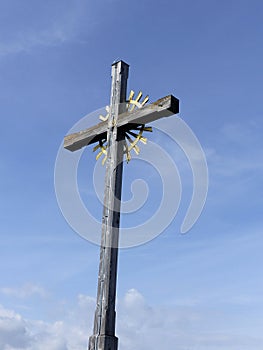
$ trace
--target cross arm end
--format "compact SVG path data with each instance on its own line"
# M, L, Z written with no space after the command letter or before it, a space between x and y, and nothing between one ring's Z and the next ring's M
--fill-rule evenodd
M107 123L105 122L101 122L95 126L85 130L67 135L64 138L64 148L72 152L80 149L90 144L94 143L107 137Z
M120 115L118 122L118 126L124 126L130 124L147 124L164 117L168 117L174 114L179 113L179 100L172 95L168 95L148 105L146 105L142 108L131 113L127 112Z

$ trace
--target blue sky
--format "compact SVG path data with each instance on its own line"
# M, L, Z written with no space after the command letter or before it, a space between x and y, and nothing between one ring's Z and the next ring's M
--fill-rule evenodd
M179 235L179 229L188 206L191 193L191 171L186 161L179 162L178 167L184 178L182 202L176 218L163 234L151 242L136 248L120 251L118 289L118 318L117 331L120 338L120 350L160 348L186 350L250 349L261 350L263 346L262 330L263 288L261 267L263 262L262 213L262 87L263 78L262 19L263 4L260 0L244 1L133 1L108 0L95 2L80 0L35 1L1 0L0 5L0 100L2 153L1 170L1 222L0 347L5 350L16 349L36 350L41 349L62 350L85 349L93 320L99 255L99 248L81 238L68 226L57 205L54 187L54 166L58 149L65 134L83 116L109 103L111 62L121 58L130 64L129 88L149 94L152 101L171 93L178 97L181 103L180 116L194 131L206 154L209 171L209 190L206 205L198 223L185 235ZM88 147L80 165L80 182L84 192L89 189L94 155ZM129 197L129 185L136 173L140 177L139 167L132 165L125 166L124 197ZM160 197L154 182L150 190L153 203ZM94 202L94 212L101 213L100 203Z

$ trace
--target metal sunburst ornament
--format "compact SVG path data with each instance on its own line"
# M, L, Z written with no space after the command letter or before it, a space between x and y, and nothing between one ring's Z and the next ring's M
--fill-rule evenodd
M143 133L144 131L148 132L152 132L152 127L145 126L144 124L138 124L131 129L125 132L125 138L124 151L126 158L127 163L132 159L131 154L132 149L137 155L141 152L137 142L141 141L145 145L147 142L147 138L143 137ZM147 103L149 99L148 95L141 101L143 95L141 91L140 91L134 100L135 91L131 90L127 103L127 111L132 112L136 109L140 109ZM93 149L93 153L99 149L99 153L95 156L97 161L103 154L105 156L102 160L102 165L104 165L106 161L107 157L107 149L108 145L107 144L106 139L100 141ZM110 106L106 106L106 112L107 112L106 116L99 115L99 119L103 121L107 121L109 117Z

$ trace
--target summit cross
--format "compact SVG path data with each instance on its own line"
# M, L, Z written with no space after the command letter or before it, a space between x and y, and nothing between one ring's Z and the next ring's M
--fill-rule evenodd
M138 109L127 110L127 84L129 68L128 64L122 61L112 63L112 71L111 75L112 79L110 105L107 119L88 129L65 136L64 141L64 148L73 151L77 150L92 143L99 142L99 146L106 155L106 166L102 223L102 230L100 254L100 260L98 280L97 301L94 322L93 334L89 339L89 350L118 350L118 339L115 335L115 326L116 314L115 309L116 295L117 273L118 250L122 184L123 164L123 158L124 154L129 155L125 141L125 133L135 129L138 125L143 130L145 124L164 117L168 117L179 112L179 100L171 95L164 97L149 105L145 105ZM101 143L107 141L107 149Z

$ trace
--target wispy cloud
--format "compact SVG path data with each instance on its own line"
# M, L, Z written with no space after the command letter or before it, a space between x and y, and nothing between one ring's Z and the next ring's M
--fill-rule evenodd
M84 9L86 5L86 2L81 0L76 2L72 5L63 6L63 10L51 12L53 9L49 8L50 13L43 13L38 9L32 6L33 15L36 19L40 17L39 25L37 20L34 24L31 17L27 18L25 14L23 18L19 20L24 23L16 28L16 22L12 19L13 26L8 30L9 34L8 36L0 35L0 57L12 54L16 54L25 52L27 53L38 47L59 45L71 40L75 40L81 30L82 26L89 22L83 20ZM31 16L28 13L27 16Z
M24 299L25 298L32 297L30 296L36 295L42 298L46 298L48 294L45 290L45 289L38 285L30 284L26 284L22 286L17 288L11 287L4 287L0 288L0 293L1 293L7 296Z
M246 123L227 123L222 126L218 133L217 139L214 139L213 148L209 147L206 150L206 156L208 161L209 167L212 171L213 175L217 175L227 177L240 177L254 171L262 171L263 168L262 163L262 142L261 131L262 129L261 122L257 120L252 120Z
M48 28L38 32L31 31L33 32L24 33L18 37L12 40L0 43L0 56L3 56L11 54L15 54L25 52L30 52L34 47L39 46L51 46L59 44L65 42L68 38L65 31L61 28Z

